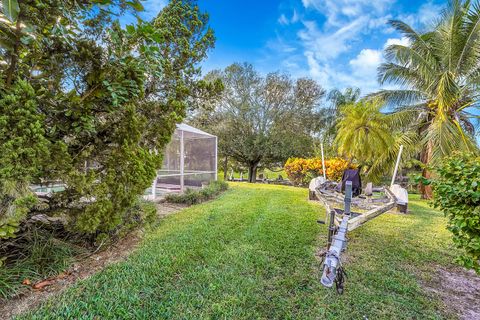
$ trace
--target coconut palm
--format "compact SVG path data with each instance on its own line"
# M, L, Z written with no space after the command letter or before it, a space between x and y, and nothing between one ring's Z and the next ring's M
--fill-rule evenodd
M396 90L383 90L373 95L383 99L395 107L399 119L414 116L416 120L411 127L418 135L421 148L420 159L425 166L423 173L424 178L431 176L426 166L434 164L440 159L456 150L477 152L478 148L475 141L475 133L479 117L476 112L479 108L480 56L480 6L478 2L473 4L469 1L456 0L448 4L431 32L419 33L402 21L393 21L389 23L409 41L408 45L395 44L388 47L385 51L386 62L379 67L379 80L381 84L389 83L402 87ZM430 187L422 186L421 191L425 198L431 198Z

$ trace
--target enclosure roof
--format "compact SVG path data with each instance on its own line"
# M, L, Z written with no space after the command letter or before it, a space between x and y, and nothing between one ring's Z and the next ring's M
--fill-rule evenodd
M176 125L177 130L178 130L191 133L197 135L209 136L210 137L215 137L215 136L205 132L201 130L191 126L184 123L181 123Z

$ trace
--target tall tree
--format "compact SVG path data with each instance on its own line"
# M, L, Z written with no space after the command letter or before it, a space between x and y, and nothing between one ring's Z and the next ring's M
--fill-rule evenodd
M219 136L219 146L222 154L230 157L249 168L249 182L255 182L258 166L264 166L277 165L293 156L305 156L312 152L312 135L319 118L319 103L325 92L317 83L309 79L300 79L293 81L289 76L276 73L271 73L264 77L260 76L251 64L234 64L221 71L217 70L208 76L212 79L221 79L225 88L220 101L214 105L195 115L194 121Z
M423 174L425 178L431 177L428 166L437 163L439 159L457 150L479 152L475 140L475 127L478 123L479 116L473 111L479 109L480 58L480 6L478 2L454 0L450 2L431 31L420 33L402 21L390 21L391 25L410 41L408 45L393 44L385 50L386 62L379 67L379 80L381 84L390 83L404 87L397 90L383 90L375 94L396 107L398 118L414 118L411 128L418 133L421 148L420 159L424 165ZM422 185L421 191L424 198L431 198L431 187Z
M162 150L169 141L177 123L185 117L188 101L210 96L216 89L216 82L210 85L201 80L199 64L214 45L214 35L208 24L208 15L201 12L195 2L190 0L173 0L151 21L139 21L123 29L115 17L128 11L133 14L142 9L140 0L72 0L18 1L3 1L2 12L6 18L0 20L0 49L2 56L0 67L0 114L1 131L0 184L0 238L10 235L35 201L27 185L55 180L65 183L65 190L45 199L44 214L67 213L72 226L78 230L95 235L108 233L117 228L137 199L151 183L162 160Z

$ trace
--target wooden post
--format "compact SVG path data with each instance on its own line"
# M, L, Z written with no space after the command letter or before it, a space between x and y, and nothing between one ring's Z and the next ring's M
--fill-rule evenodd
M394 171L392 178L390 187L392 187L395 182L396 177L398 170L399 165L400 163L401 157L403 150L403 145L401 145L399 151L399 152L396 163Z
M322 164L323 176L326 181L326 170L325 165L324 154L323 143L321 143L321 148Z
M182 129L181 133L180 146L180 187L182 193L184 190L184 132Z
M218 179L218 139L219 138L215 137L215 181L219 180Z
M156 198L156 193L157 179L157 175L156 175L154 180L152 184L152 197L154 201Z

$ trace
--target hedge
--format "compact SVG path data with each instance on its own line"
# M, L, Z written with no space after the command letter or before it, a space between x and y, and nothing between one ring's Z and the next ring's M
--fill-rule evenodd
M175 203L187 204L189 205L198 204L211 199L218 195L222 192L228 189L228 183L221 181L211 181L207 186L203 188L198 190L192 189L187 189L185 193L181 194L170 194L166 196L165 200L166 202Z

